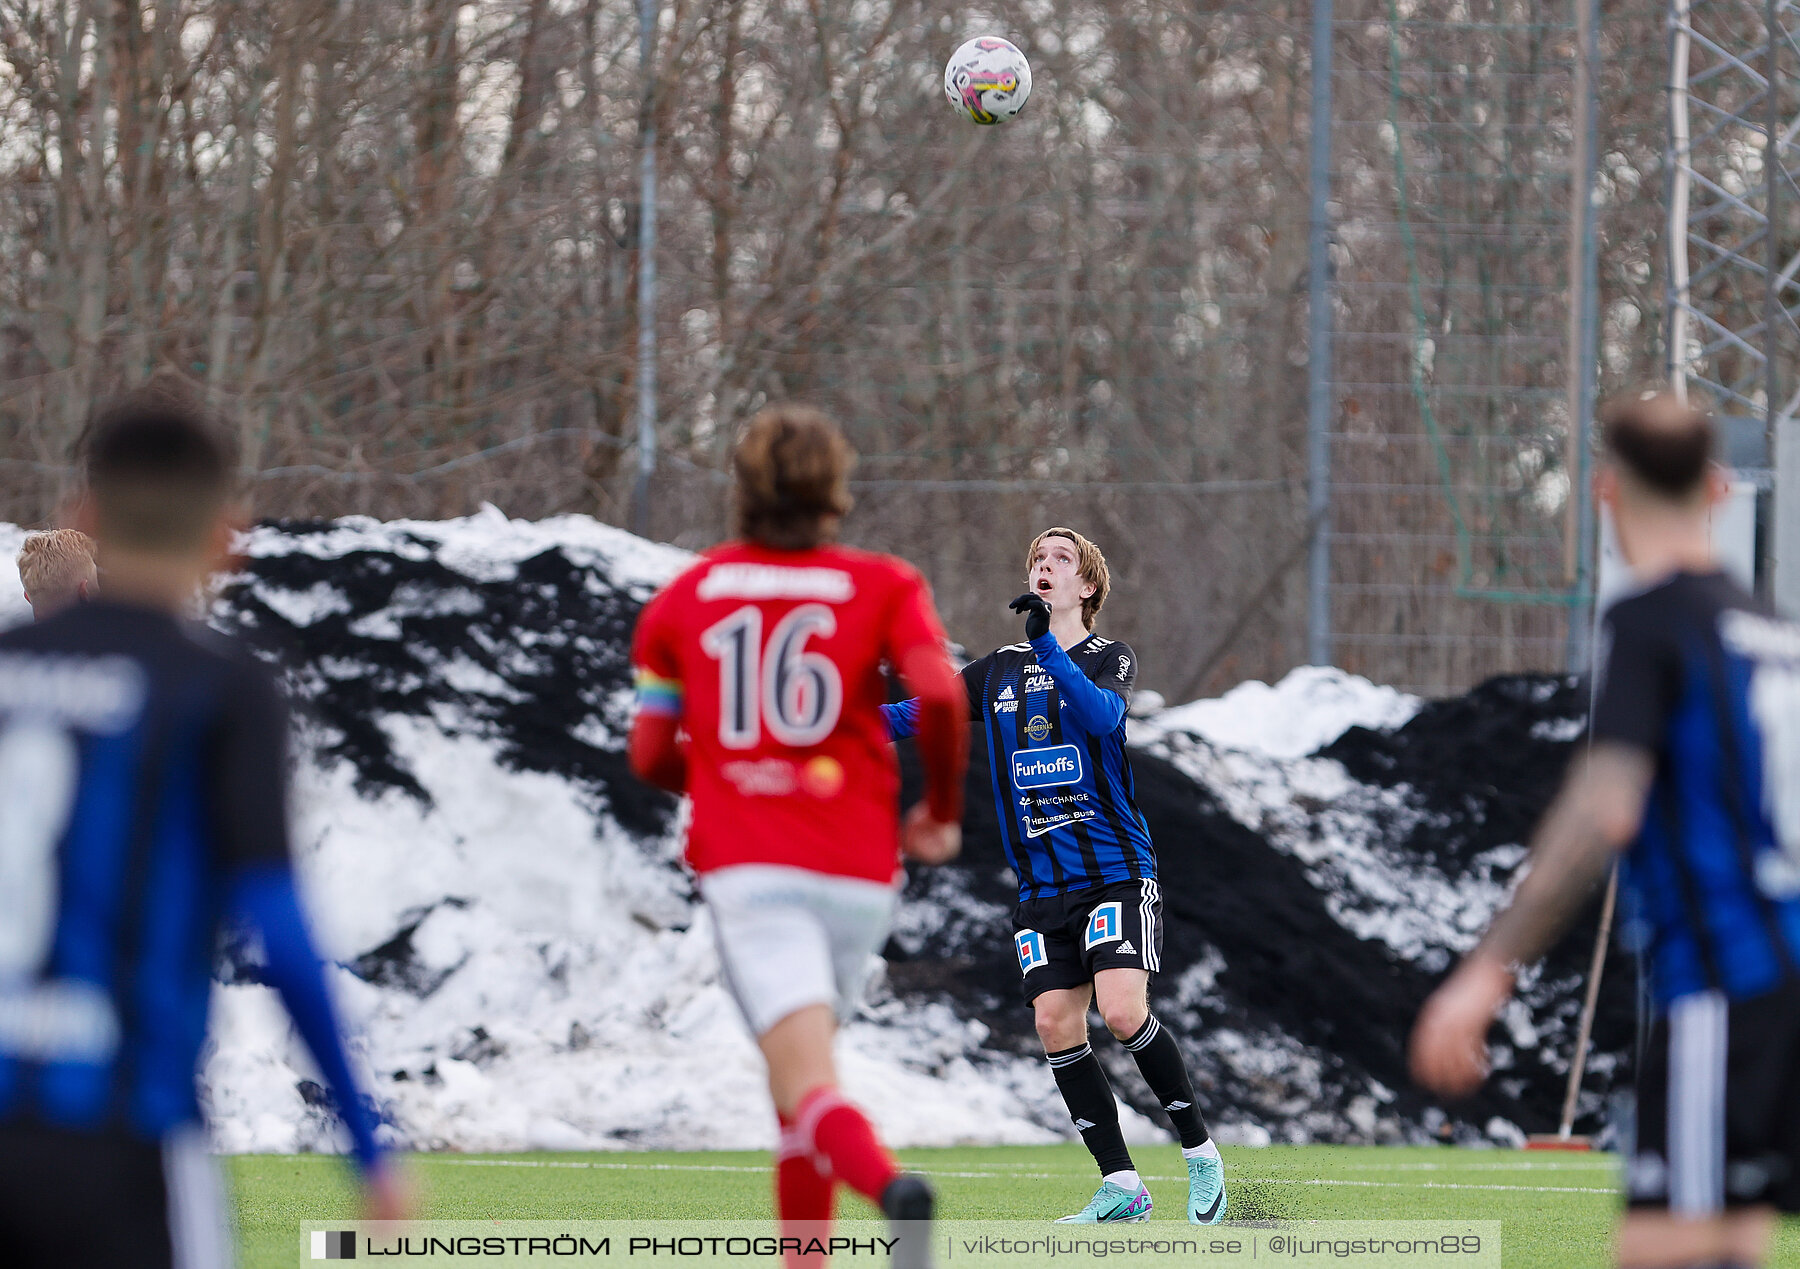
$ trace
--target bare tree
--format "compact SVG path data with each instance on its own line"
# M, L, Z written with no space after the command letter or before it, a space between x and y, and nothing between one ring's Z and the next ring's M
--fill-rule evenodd
M933 578L956 635L975 646L1011 636L1005 600L1028 535L1051 521L1080 525L1106 545L1121 583L1108 628L1144 646L1149 684L1180 694L1281 673L1303 655L1307 16L1299 1L1041 0L987 12L937 0L664 0L651 93L638 67L636 7L616 0L274 0L0 0L0 454L12 475L0 514L35 523L53 513L74 436L95 397L155 373L185 377L237 418L265 514L447 515L491 500L517 516L580 510L622 519L629 501L636 330L653 321L660 345L659 472L651 521L657 534L696 547L725 533L726 456L737 425L772 396L805 394L844 416L862 453L852 538L917 558ZM1379 0L1340 0L1345 114L1340 134L1344 364L1404 391L1347 391L1339 402L1340 578L1348 591L1346 664L1392 681L1446 683L1545 661L1561 610L1442 596L1447 579L1496 590L1497 553L1460 558L1441 539L1526 543L1558 522L1542 495L1545 436L1565 423L1525 405L1557 374L1560 352L1520 338L1553 307L1560 258L1527 242L1559 157L1552 140L1568 116L1555 66L1568 55L1548 0L1470 0L1428 40ZM1628 379L1654 366L1660 125L1655 4L1609 6L1603 267L1609 374ZM1013 36L1033 59L1037 96L1016 122L979 130L944 109L938 80L950 49L989 28ZM1404 250L1376 227L1422 211L1497 228L1461 245L1427 232L1420 307L1439 360L1414 394L1418 329ZM637 312L638 154L648 110L658 125L661 299L654 314ZM1441 422L1455 469L1440 481L1419 401L1477 381L1486 395ZM1390 94L1395 51L1405 62L1404 101ZM1401 145L1377 126L1396 109Z

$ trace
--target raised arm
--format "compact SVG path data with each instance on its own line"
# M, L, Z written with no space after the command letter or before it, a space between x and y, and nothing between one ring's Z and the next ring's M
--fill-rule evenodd
M1089 734L1099 736L1110 734L1124 719L1128 710L1129 685L1135 674L1135 660L1126 644L1112 644L1125 662L1123 676L1113 672L1116 661L1099 684L1089 678L1073 661L1050 632L1031 639L1031 645L1039 663L1056 684L1061 707Z

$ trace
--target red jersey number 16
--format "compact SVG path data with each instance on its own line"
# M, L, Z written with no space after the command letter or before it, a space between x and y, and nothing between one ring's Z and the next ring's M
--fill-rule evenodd
M821 604L806 604L792 610L779 620L763 641L763 612L753 604L741 608L704 631L700 647L720 665L719 740L728 749L751 749L761 744L764 727L774 741L793 748L815 745L833 733L843 706L843 679L837 666L823 653L805 648L814 635L829 637L837 631L833 609Z

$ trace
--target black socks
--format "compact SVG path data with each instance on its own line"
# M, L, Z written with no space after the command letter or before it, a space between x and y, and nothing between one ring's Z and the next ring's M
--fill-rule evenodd
M1158 1101L1169 1115L1184 1148L1190 1149L1204 1144L1209 1138L1208 1127L1196 1102L1190 1079L1176 1041L1151 1014L1136 1034L1123 1042L1126 1049L1132 1054L1143 1077Z
M1103 1175L1134 1169L1120 1129L1117 1106L1106 1075L1087 1043L1047 1055L1056 1082L1075 1125Z

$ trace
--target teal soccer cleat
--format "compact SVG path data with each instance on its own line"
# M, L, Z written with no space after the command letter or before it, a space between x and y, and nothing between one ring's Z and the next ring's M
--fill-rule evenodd
M1153 1204L1148 1190L1140 1184L1135 1193L1111 1182L1104 1182L1083 1211L1057 1219L1057 1223L1133 1223L1149 1219Z
M1223 1175L1222 1161L1214 1158L1196 1157L1187 1160L1190 1188L1187 1211L1190 1223L1202 1225L1218 1224L1224 1219L1227 1201Z

